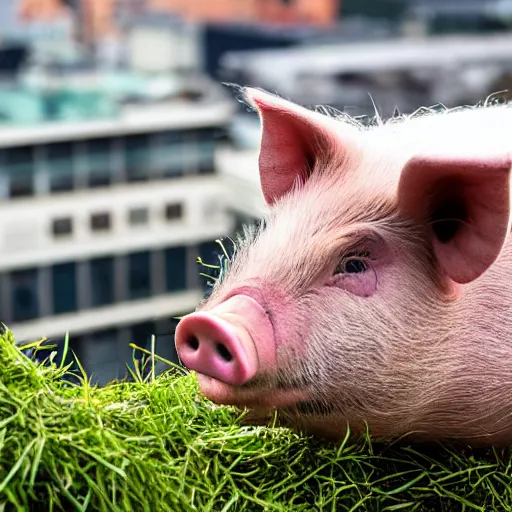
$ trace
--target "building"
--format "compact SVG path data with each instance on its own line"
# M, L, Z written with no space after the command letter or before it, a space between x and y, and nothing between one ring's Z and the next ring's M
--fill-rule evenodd
M258 160L261 132L261 125L257 115L239 114L234 117L228 131L228 142L219 145L216 152L216 166L225 191L225 206L233 221L233 233L240 232L243 226L257 223L268 212L260 184Z
M223 187L216 172L214 156L219 134L230 122L233 110L232 99L209 82L200 94L196 91L192 96L182 88L157 100L140 95L134 99L126 98L114 115L83 120L79 111L68 112L65 101L62 115L50 122L39 119L5 120L0 126L0 320L10 327L20 343L46 337L60 343L69 331L72 349L78 354L88 373L96 375L101 384L125 373L125 364L131 360L130 341L144 347L152 334L156 334L158 351L163 357L174 358L174 318L195 309L204 292L196 262L197 255L211 261L215 239L231 232L233 222L224 209ZM30 90L27 94L37 104L37 95ZM78 104L81 98L74 98L72 105Z
M300 24L325 27L333 26L337 18L339 0L218 0L214 2L203 0L186 1L181 0L21 0L20 12L24 19L33 21L51 19L66 16L71 8L75 13L77 29L88 44L119 35L118 17L128 15L138 15L147 9L176 14L189 21L204 23L209 22L247 22L291 24Z
M248 0L244 1L236 0L219 0L212 2L205 0L198 0L194 2L179 0L149 0L149 4L156 9L169 10L180 14L191 20L206 22L230 22L249 21L267 23L281 23L306 24L327 27L332 26L337 17L339 0Z
M148 12L135 17L127 17L122 24L125 36L125 58L127 66L131 69L138 70L143 73L161 73L172 72L181 74L196 71L203 68L202 31L198 25L190 22L185 22L174 15L168 13Z
M447 106L454 106L464 103L476 103L497 90L493 88L499 77L511 71L512 37L508 34L488 36L463 35L452 36L396 38L379 41L338 44L320 44L282 49L227 53L222 60L223 77L226 81L261 87L273 91L304 105L327 105L354 115L375 115L375 104L384 117L391 116L396 108L405 113L410 113L420 107L441 103Z
M505 32L509 31L512 18L512 0L466 0L462 3L458 0L408 0L407 7L404 11L404 17L408 20L413 20L417 23L423 25L425 31L430 34L453 33L476 33Z

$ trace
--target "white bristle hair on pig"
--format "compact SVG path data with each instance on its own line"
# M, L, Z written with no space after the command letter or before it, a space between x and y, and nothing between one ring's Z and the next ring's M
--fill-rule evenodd
M402 437L418 441L455 441L477 445L512 445L512 246L508 236L511 228L512 108L506 104L432 111L365 126L345 116L334 116L305 108L257 88L243 89L245 100L258 111L262 125L259 161L260 185L269 210L262 226L248 231L209 297L179 323L176 333L176 348L183 365L196 372L201 393L213 402L261 410L276 410L292 426L330 439L344 438L348 426L354 435L367 430L375 440L390 440Z

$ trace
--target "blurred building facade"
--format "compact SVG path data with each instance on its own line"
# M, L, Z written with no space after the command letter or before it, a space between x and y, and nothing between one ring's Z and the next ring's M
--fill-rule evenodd
M231 120L234 108L231 98L217 85L200 76L147 78L138 73L110 76L104 72L84 69L57 73L50 70L28 71L16 88L0 88L0 260L0 319L12 329L19 342L46 337L61 344L66 332L70 332L72 349L79 355L87 371L102 383L125 374L125 364L131 361L130 341L144 347L152 334L157 336L159 354L175 359L173 336L177 317L194 309L205 291L196 262L198 255L211 262L216 238L232 231L232 220L225 210L224 190L218 176L214 157L217 143Z
M493 35L458 35L430 37L423 35L372 42L313 45L275 50L227 53L221 61L223 79L236 83L244 83L274 91L299 103L307 105L325 105L358 116L373 116L376 111L384 117L392 116L396 108L403 113L411 113L421 107L427 107L441 103L448 107L464 104L474 104L485 99L487 95L498 91L497 86L503 76L508 76L512 70L512 34Z
M331 26L337 18L339 0L218 0L214 2L203 0L188 1L184 0L21 0L21 13L24 19L31 20L54 19L74 13L83 29L83 35L89 42L117 34L119 30L118 16L125 14L137 15L147 9L174 13L189 21L205 23L210 22L253 22L291 24L304 24L325 27Z

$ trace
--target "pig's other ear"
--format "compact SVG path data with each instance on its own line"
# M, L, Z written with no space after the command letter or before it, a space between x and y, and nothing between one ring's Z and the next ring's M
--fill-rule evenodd
M270 205L292 189L297 181L304 183L310 176L317 158L328 159L335 156L342 160L347 146L341 143L334 124L343 126L343 124L317 112L312 111L286 100L255 88L245 88L244 93L246 99L258 111L262 126L262 131L259 158L260 181L265 201ZM351 127L347 126L347 131L356 131Z
M492 265L499 255L510 231L510 173L512 165L510 155L503 156L462 158L451 156L414 157L406 165L402 172L398 190L399 205L406 213L427 224L427 228L440 271L453 283L465 284L472 281L481 275Z

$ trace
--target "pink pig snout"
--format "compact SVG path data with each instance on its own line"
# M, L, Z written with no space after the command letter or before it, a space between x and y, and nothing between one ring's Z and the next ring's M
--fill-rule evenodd
M228 322L217 316L207 313L194 313L183 319L176 337L176 346L179 357L185 366L192 370L212 377L230 385L241 385L253 378L258 370L258 360L255 347L250 336L236 332Z
M275 358L275 346L272 327L266 314L259 304L251 298L243 295L236 295L208 312L192 313L183 318L176 329L175 339L178 356L186 367L200 374L206 375L231 386L237 386L247 383L258 373L272 364Z

